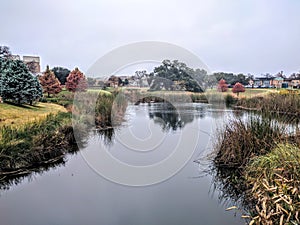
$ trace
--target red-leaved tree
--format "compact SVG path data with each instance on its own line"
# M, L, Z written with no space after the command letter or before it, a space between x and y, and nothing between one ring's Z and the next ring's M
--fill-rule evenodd
M50 97L50 94L56 94L60 92L61 92L62 88L60 83L58 79L57 79L55 75L49 68L49 66L47 66L46 70L43 74L43 75L39 77L39 80L43 90L43 92L48 94L48 97Z
M71 71L66 80L66 83L65 83L67 90L71 91L72 92L78 91L79 92L83 92L87 90L88 84L86 78L82 72L77 68L74 69L76 70Z
M226 92L228 89L228 85L227 85L225 80L223 79L221 79L218 84L217 90L221 92Z
M240 92L245 92L245 88L244 87L241 83L237 82L233 87L232 92L237 94L238 97L239 95Z

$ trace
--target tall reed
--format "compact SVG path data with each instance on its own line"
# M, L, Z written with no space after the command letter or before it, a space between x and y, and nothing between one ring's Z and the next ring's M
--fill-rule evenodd
M126 110L127 105L127 101L123 93L117 91L110 94L105 94L94 92L78 93L75 98L72 111L73 115L73 123L78 122L84 124L88 126L95 125L100 128L105 128L113 126L113 122L116 122L117 119L122 118Z
M222 167L239 168L244 167L252 157L259 155L263 155L267 153L279 142L283 139L286 134L286 127L269 116L262 119L262 117L258 115L252 114L246 119L238 117L231 118L225 125L224 127L219 130L216 136L216 142L214 147L216 155L214 159L215 164Z

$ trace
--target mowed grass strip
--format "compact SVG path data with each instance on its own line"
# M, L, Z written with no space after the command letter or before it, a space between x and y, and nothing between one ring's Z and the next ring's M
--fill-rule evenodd
M24 124L28 122L30 122L44 118L48 115L51 114L55 114L59 112L66 112L67 110L62 106L56 104L50 103L39 103L33 106L28 105L18 106L13 104L5 103L0 103L0 127L4 125L19 126Z
M261 88L245 88L245 92L243 92L239 93L239 97L242 98L247 98L262 95L264 95L271 92L279 92L275 89ZM228 88L228 91L226 92L218 92L215 87L214 89L207 89L206 92L207 94L222 93L224 95L231 94L235 96L238 96L232 92L232 88Z
M111 92L106 90L96 89L89 89L86 91L91 92L98 92L100 94L111 95Z

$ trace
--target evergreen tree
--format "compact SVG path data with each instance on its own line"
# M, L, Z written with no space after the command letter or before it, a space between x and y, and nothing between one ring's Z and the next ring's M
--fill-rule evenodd
M39 80L42 86L43 92L48 94L48 97L50 97L50 94L56 94L60 92L61 92L62 88L60 83L58 79L57 79L55 75L49 68L49 66L47 66L46 70L40 78L39 76Z
M1 74L0 79L0 95L3 100L10 100L19 104L28 103L32 104L34 100L35 101L39 99L42 95L41 88L39 83L35 77L30 73L26 65L20 60L16 60L6 59L7 60L2 60L2 64L0 74Z
M126 78L125 77L124 84L124 85L128 85L129 83L128 79Z
M38 78L33 76L31 80L29 80L30 85L26 93L24 94L28 100L28 104L29 102L31 106L34 100L35 101L42 97L42 92L43 94L42 88L38 79L36 79Z
M11 53L9 47L5 46L0 46L0 58L3 58L1 59L6 58L11 58L12 54Z
M5 61L9 60L11 57L12 56L10 51L9 48L10 47L4 46L0 46L0 76L1 78L1 73L5 64Z
M71 71L69 69L62 67L55 67L51 69L54 73L56 77L57 77L61 84L61 85L65 85L66 79L70 73Z
M88 86L86 78L82 72L77 68L74 68L76 69L72 71L67 78L66 85L67 90L73 92L77 91L82 92L86 91Z

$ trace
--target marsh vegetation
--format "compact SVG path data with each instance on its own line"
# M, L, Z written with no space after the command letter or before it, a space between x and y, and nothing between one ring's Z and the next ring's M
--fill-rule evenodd
M6 116L0 123L0 177L5 178L12 176L23 175L45 164L51 164L61 160L67 153L77 151L79 146L83 144L88 134L89 130L93 125L100 129L112 128L113 123L112 112L121 119L124 114L126 107L121 96L115 93L109 94L100 94L96 92L81 93L81 101L78 105L74 99L74 94L70 93L63 93L53 98L46 98L43 103L33 106L19 106L9 103L1 104L1 114ZM78 127L83 124L88 125L85 130ZM89 105L90 99L95 99L94 105ZM93 112L92 117L86 116L86 112ZM74 129L78 128L75 134ZM14 118L14 122L10 122Z
M223 127L217 132L213 162L217 177L221 178L223 186L228 187L233 192L240 193L236 199L242 198L243 205L248 205L249 211L249 220L250 224L299 224L300 197L299 196L299 166L300 160L299 156L300 148L299 118L298 117L300 96L296 93L272 93L265 96L239 100L238 105L250 109L256 108L255 112L249 113L245 116L239 117L232 117L226 121Z

